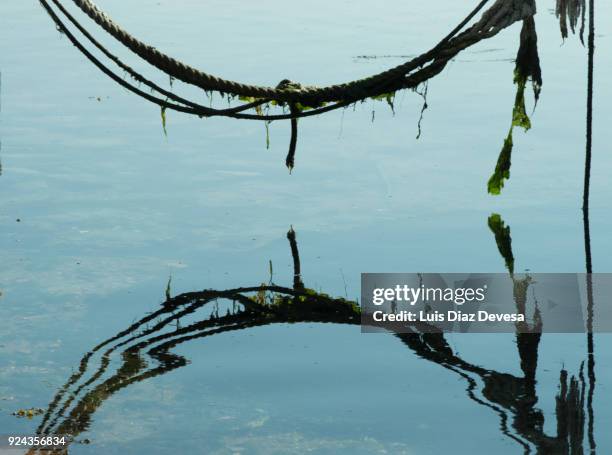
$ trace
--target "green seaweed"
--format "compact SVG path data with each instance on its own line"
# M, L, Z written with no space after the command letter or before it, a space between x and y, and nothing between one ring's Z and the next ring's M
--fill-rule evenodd
M371 97L372 100L379 101L386 101L393 113L395 113L394 108L394 103L396 94L395 90L394 92L391 92L385 93Z
M166 119L166 107L161 107L161 114L162 126L164 134L167 138Z
M493 174L490 178L487 185L488 187L488 193L494 195L499 195L504 185L504 181L510 178L511 156L513 145L513 138L512 136L513 128L510 128L508 135L504 141L504 144L501 151Z
M301 112L319 108L324 107L328 104L326 102L322 102L314 104L304 104L299 102L294 104L295 108L295 109Z
M259 99L255 97L245 96L240 95L238 98L239 100L244 102L246 103L250 103L254 102L259 101Z
M515 71L515 77L514 81L517 85L517 90L512 115L512 121L510 129L503 145L497 161L495 169L488 182L487 186L489 194L495 195L499 195L504 186L504 182L510 178L511 158L513 147L513 133L514 127L519 127L527 131L531 128L531 121L526 112L525 105L525 89L527 82L527 77L521 75L520 71Z
M520 38L520 44L514 72L513 81L517 88L512 114L512 121L510 129L498 158L495 169L487 184L489 194L496 195L500 194L506 180L510 179L511 156L513 148L513 127L519 127L527 131L531 128L532 124L525 107L525 92L528 81L531 81L536 105L538 101L542 85L542 76L538 54L536 29L533 18L527 18L523 22Z
M512 126L522 127L527 132L531 127L531 122L529 117L526 112L525 105L525 90L527 82L527 78L518 71L515 71L515 77L514 81L517 85L517 94L516 94L512 117Z

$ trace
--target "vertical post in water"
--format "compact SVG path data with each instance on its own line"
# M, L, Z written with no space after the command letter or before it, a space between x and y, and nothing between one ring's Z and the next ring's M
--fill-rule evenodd
M588 426L588 435L590 454L596 454L596 445L594 435L594 418L593 403L595 384L595 367L593 325L594 308L592 276L592 263L589 218L590 177L591 169L592 147L593 88L594 58L595 45L594 40L594 0L589 0L589 25L588 48L587 103L586 128L586 142L583 200L583 215L585 250L587 286L587 337L588 359L588 376L589 384L587 400Z

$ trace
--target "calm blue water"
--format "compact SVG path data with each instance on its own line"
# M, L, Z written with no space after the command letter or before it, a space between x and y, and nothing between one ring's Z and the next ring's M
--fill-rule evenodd
M258 285L269 280L269 261L273 262L274 282L290 286L293 270L286 234L291 225L296 230L305 285L332 295L357 299L361 272L504 272L504 265L486 221L491 213L499 213L511 228L516 269L543 272L582 272L585 268L581 204L586 102L586 50L575 35L562 42L552 1L539 1L536 22L544 83L530 131L515 130L511 177L500 196L487 195L486 185L509 127L516 88L512 81L521 24L515 25L461 53L430 85L420 140L415 139L422 98L410 91L398 94L394 115L385 102L369 102L300 122L296 167L290 176L284 164L290 125L273 122L267 150L264 124L220 118L202 120L168 111L166 137L158 108L126 92L100 73L58 32L37 1L6 0L0 4L1 139L0 212L0 434L33 432L41 421L10 415L20 408L46 408L88 350L159 307L170 275L172 293ZM131 385L106 398L78 438L92 441L70 447L73 453L319 453L396 453L419 454L525 453L519 442L501 431L499 413L469 397L467 378L420 356L393 336L362 334L357 326L322 324L279 324L217 335L184 343L172 351L190 360L187 366ZM416 54L432 46L465 16L470 6L461 2L325 2L153 1L98 0L99 5L136 36L210 73L271 86L286 78L309 84L333 83L368 75L402 62L404 57L356 58ZM612 14L610 2L599 2L597 12L591 226L594 271L612 272L610 144L612 41L604 20ZM543 335L540 345L536 387L545 433L556 434L555 397L562 367L575 376L586 357L586 335ZM468 363L519 377L522 373L513 335L448 335L447 343ZM594 401L594 434L598 453L612 453L612 404L609 335L595 336L597 386ZM137 61L92 26L98 36L132 65L164 84L168 81ZM476 398L485 401L482 378L474 375ZM177 89L207 102L206 96L177 84ZM526 108L531 115L534 96L529 92Z

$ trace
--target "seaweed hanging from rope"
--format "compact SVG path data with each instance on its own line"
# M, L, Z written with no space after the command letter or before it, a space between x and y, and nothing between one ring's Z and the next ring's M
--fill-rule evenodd
M366 99L384 97L389 102L389 94L401 89L414 88L440 73L449 61L466 48L492 36L519 20L531 17L536 13L534 0L496 0L473 25L463 30L472 19L482 10L489 0L481 0L473 10L447 35L428 51L398 66L369 77L327 87L318 87L305 85L285 79L274 87L262 87L228 80L205 73L175 59L140 41L123 29L89 0L72 0L75 4L104 30L135 54L168 75L171 85L171 90L167 90L147 79L105 48L63 5L61 0L39 0L58 28L95 66L123 87L150 102L157 104L162 110L162 121L165 125L167 109L203 117L222 116L233 118L266 121L290 120L292 132L286 163L290 170L294 168L297 143L297 119L321 114L353 104ZM245 102L239 105L222 109L204 106L175 94L172 89L176 79L201 88L208 93L217 92ZM61 13L87 40L139 84L143 84L152 90L150 94L117 74L90 52L60 18ZM283 113L270 113L271 105L283 108ZM58 10L51 8L49 2L53 3Z
M559 24L561 35L564 40L569 37L569 32L571 29L572 34L575 34L580 20L579 38L584 45L584 35L586 19L586 0L557 0L556 5L555 14L559 20Z
M497 161L495 169L487 184L489 194L496 195L500 194L506 180L510 178L511 161L513 146L513 132L515 127L519 127L527 131L531 128L531 121L526 111L525 102L525 91L528 81L531 81L534 95L534 111L539 98L543 82L537 44L537 36L534 18L524 19L520 37L520 45L517 55L514 73L514 83L517 87L512 114L512 122Z

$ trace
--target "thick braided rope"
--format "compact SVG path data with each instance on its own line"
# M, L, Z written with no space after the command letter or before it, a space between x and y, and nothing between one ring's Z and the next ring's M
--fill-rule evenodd
M273 99L284 102L308 101L317 103L340 100L364 98L378 94L382 87L393 89L402 87L406 76L412 71L432 59L456 54L457 49L461 49L462 40L472 41L482 39L483 35L493 34L519 20L535 14L535 4L533 0L497 0L491 8L484 13L479 21L463 33L460 40L454 40L449 36L430 51L387 71L365 78L346 83L322 87L305 86L293 87L278 86L275 88L245 84L220 78L198 70L165 54L134 37L116 23L90 0L72 0L78 7L108 33L133 52L160 70L177 79L209 91L217 91L242 96ZM485 4L485 0L472 12L471 17Z
M250 109L263 104L265 100L249 103L236 107L224 109L216 109L204 106L179 96L161 87L145 77L126 64L113 54L89 33L63 5L60 0L51 0L59 10L76 28L88 40L107 57L123 70L125 71L137 81L146 85L166 97L192 109L195 114L202 115L224 115L228 116L238 112ZM68 36L70 40L76 39L59 18L49 7L48 3L44 0L41 0L41 3L56 24L59 29Z

